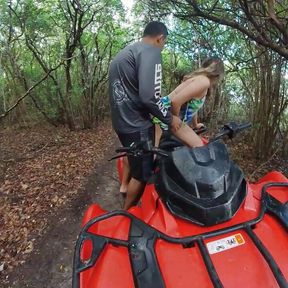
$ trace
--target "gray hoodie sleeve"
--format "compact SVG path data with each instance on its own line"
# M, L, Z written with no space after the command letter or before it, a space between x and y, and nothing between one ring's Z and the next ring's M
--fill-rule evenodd
M138 55L138 72L139 94L140 100L153 116L155 116L159 119L165 124L170 125L172 121L172 115L170 111L164 106L161 100L161 88L162 76L161 55L161 50L155 47L151 47L150 49L146 49Z

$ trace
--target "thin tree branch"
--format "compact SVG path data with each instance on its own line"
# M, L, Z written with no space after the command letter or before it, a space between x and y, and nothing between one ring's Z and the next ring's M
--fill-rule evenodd
M275 0L269 0L267 1L268 7L268 13L270 17L274 23L275 25L278 29L283 35L283 41L287 46L288 42L288 32L283 23L278 19L274 8Z
M213 15L206 12L199 7L197 1L195 0L189 0L188 3L192 6L193 10L193 12L186 12L186 14L180 13L174 13L175 16L181 19L185 20L189 20L189 18L193 18L198 16L226 26L228 26L238 30L247 36L252 40L256 41L259 44L266 47L270 48L285 58L288 59L288 50L285 46L283 47L273 41L268 41L264 39L262 35L253 34L253 32L246 28L240 25L240 23Z
M32 91L46 79L49 77L50 73L51 73L57 69L62 65L63 65L63 62L61 62L55 67L51 69L38 81L27 90L12 106L3 113L0 116L0 120L7 116L12 110L16 108L19 103L28 96L31 92Z

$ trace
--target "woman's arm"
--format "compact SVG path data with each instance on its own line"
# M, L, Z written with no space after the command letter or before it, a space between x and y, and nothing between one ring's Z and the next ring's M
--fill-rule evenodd
M193 129L199 129L205 126L203 123L198 122L198 112L195 112L197 113L193 116L191 125Z
M192 128L196 128L198 124L198 113L195 113L195 114L192 119Z

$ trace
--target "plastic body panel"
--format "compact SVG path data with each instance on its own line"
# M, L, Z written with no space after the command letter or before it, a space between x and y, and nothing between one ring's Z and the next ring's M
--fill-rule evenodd
M265 184L272 182L280 182L288 184L288 180L280 173L272 172L257 183L248 185L248 195L233 218L227 222L208 227L200 226L174 216L168 211L156 192L153 185L148 185L143 195L141 207L134 207L129 210L129 215L136 216L135 220L140 226L134 229L133 235L139 239L146 233L140 231L147 224L148 233L146 239L153 239L154 231L159 234L150 248L143 242L132 241L128 239L131 232L131 219L125 217L126 214L117 215L92 225L89 229L90 233L104 235L108 239L113 238L128 242L121 242L117 245L107 244L94 265L88 269L80 273L80 288L101 287L154 287L153 282L147 283L145 278L142 282L135 279L135 273L131 264L131 254L137 259L141 258L131 252L131 248L124 243L136 243L134 248L149 254L154 247L155 254L160 276L163 282L164 287L170 288L185 287L258 287L287 287L288 283L288 237L287 230L274 214L265 214L257 224L251 226L251 230L260 240L274 260L283 276L279 285L268 263L247 232L244 224L258 217L264 202L261 195L261 191ZM213 278L213 273L208 273L207 264L204 260L201 241L206 248L208 243L234 235L239 233L243 236L245 244L209 255L214 271L219 280ZM288 200L288 186L267 188L267 192L284 205ZM92 205L87 211L83 220L83 224L108 214L97 205ZM217 235L218 231L229 228L239 224L239 229ZM82 246L82 254L91 254L91 246ZM193 241L184 241L181 245L177 239L184 239L189 236ZM203 235L198 240L197 235ZM140 225L136 220L141 219ZM168 236L163 237L161 233ZM142 272L140 268L140 276Z

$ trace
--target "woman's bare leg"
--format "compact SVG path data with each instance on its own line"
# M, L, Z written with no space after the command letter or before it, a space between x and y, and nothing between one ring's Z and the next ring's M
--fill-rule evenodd
M201 139L189 126L184 123L183 124L180 129L179 129L175 132L173 132L173 136L174 135L179 139L186 145L192 148L193 147L200 147L204 145Z

